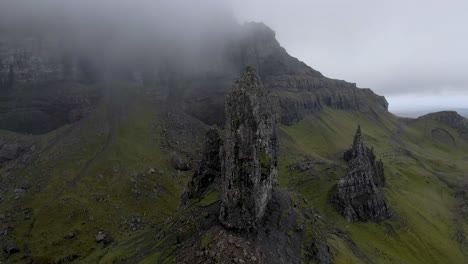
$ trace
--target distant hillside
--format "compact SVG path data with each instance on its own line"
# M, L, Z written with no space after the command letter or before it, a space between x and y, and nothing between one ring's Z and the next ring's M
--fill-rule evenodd
M431 109L413 110L403 111L394 111L392 112L398 116L404 117L415 118L434 112L441 111L450 110L458 112L458 113L466 118L468 118L468 108L456 108L444 109L435 108Z

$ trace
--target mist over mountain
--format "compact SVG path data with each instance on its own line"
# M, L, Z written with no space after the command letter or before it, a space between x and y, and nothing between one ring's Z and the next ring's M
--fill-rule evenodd
M357 16L361 10L384 9L388 4L341 1L299 1L134 0L66 1L2 0L0 4L0 249L0 263L141 263L196 264L405 263L468 263L468 121L462 95L457 98L459 105L443 104L457 109L439 109L441 96L419 105L415 97L390 106L385 96L336 76L327 76L289 53L283 45L284 25L292 32L306 26L305 36L319 43L307 48L323 63L339 65L357 54L348 52L349 46L364 50L368 42L356 42L354 37L365 37L378 43L382 25L370 23L367 16ZM358 20L380 33L367 36L353 26ZM247 16L258 17L263 15L279 28L263 22L242 22ZM398 110L423 110L413 118L400 117ZM301 24L292 19L306 16L320 22ZM330 54L334 45L343 47L338 56ZM388 53L374 58L385 65ZM388 84L406 83L403 77ZM377 75L367 72L369 80Z
M236 33L237 23L223 1L199 1L195 2L175 1L148 1L144 0L132 1L59 1L55 0L37 1L6 1L0 4L1 29L3 42L16 41L26 38L39 49L46 44L54 45L57 50L55 56L62 56L58 59L78 60L100 74L116 71L127 72L134 70L159 70L176 67L178 71L189 74L194 71L212 71L230 65L220 65L220 58L228 45L229 41Z

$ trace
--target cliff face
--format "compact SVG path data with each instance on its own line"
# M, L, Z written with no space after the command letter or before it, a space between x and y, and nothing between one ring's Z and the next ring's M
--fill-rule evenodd
M80 50L76 50L61 43L59 36L49 36L16 38L5 36L0 36L0 88L8 88L13 84L28 84L42 82L70 81L87 83L105 79L123 79L139 83L156 94L172 97L184 102L185 111L208 124L222 125L225 121L224 100L230 90L231 85L245 66L250 65L256 69L263 82L265 89L270 93L271 101L281 123L289 125L300 121L305 115L319 111L327 107L338 109L361 111L387 111L388 105L384 97L376 95L369 89L358 89L355 84L329 78L290 55L276 40L274 31L262 23L247 23L241 26L234 26L224 37L224 44L210 50L202 61L205 66L187 72L171 58L167 58L167 65L160 65L162 60L148 62L142 66L133 59L99 64L101 52L87 54ZM104 65L113 65L112 69L103 69Z
M352 148L345 153L344 158L348 161L349 165L346 175L338 181L336 191L332 196L332 202L337 210L344 216L346 220L351 222L360 221L381 221L393 216L393 211L387 201L381 188L385 185L385 178L383 172L383 162L374 160L376 159L372 149L367 148L364 143L360 127L359 127L356 134Z
M222 203L219 219L227 228L244 229L254 226L262 217L271 196L271 192L277 178L277 139L275 129L275 121L267 95L259 78L252 68L248 67L242 79L235 83L233 89L226 99L226 135L222 155Z
M0 38L0 77L5 87L5 81L13 71L15 83L30 83L47 81L68 80L82 80L83 76L78 60L68 55L61 46L58 38L50 37L30 37L24 36L20 37L16 36L2 35Z
M188 187L187 198L196 198L200 197L204 192L215 180L220 178L221 172L220 149L222 145L222 140L219 134L219 130L216 128L210 128L207 132L205 138L203 150L203 156L198 168L193 175Z

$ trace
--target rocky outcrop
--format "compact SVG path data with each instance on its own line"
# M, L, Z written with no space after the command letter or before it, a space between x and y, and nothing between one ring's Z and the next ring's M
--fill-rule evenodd
M385 178L382 160L377 161L373 150L365 146L360 127L359 126L354 140L352 149L345 152L344 157L349 165L345 176L339 180L335 191L332 195L331 200L336 209L344 216L346 220L351 222L360 221L373 221L377 222L392 217L393 211L385 197L382 189L385 185Z
M203 156L198 168L193 175L188 187L187 194L188 198L196 198L201 197L207 188L217 179L221 178L221 169L220 150L222 146L222 140L219 134L219 130L214 126L207 131L204 142L203 152Z
M271 192L277 178L277 140L275 128L275 120L269 100L261 82L254 69L248 66L242 79L236 82L231 92L226 99L226 134L222 154L222 203L219 218L222 224L228 228L243 229L253 227L263 216L266 207L271 197Z

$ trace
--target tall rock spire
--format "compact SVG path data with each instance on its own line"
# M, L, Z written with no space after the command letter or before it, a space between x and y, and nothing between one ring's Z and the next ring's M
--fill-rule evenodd
M226 134L222 154L222 202L220 214L220 222L228 228L243 229L253 227L263 216L266 207L271 197L271 191L276 181L277 173L277 140L275 128L275 120L269 100L261 82L253 68L247 67L242 79L236 82L226 100Z
M385 180L382 160L376 162L376 157L373 150L365 146L360 126L359 126L355 136L352 149L345 152L344 157L349 165L345 176L339 180L336 190L332 197L332 201L336 209L349 221L381 221L390 217L393 215L393 211L387 201L381 188L385 186Z

